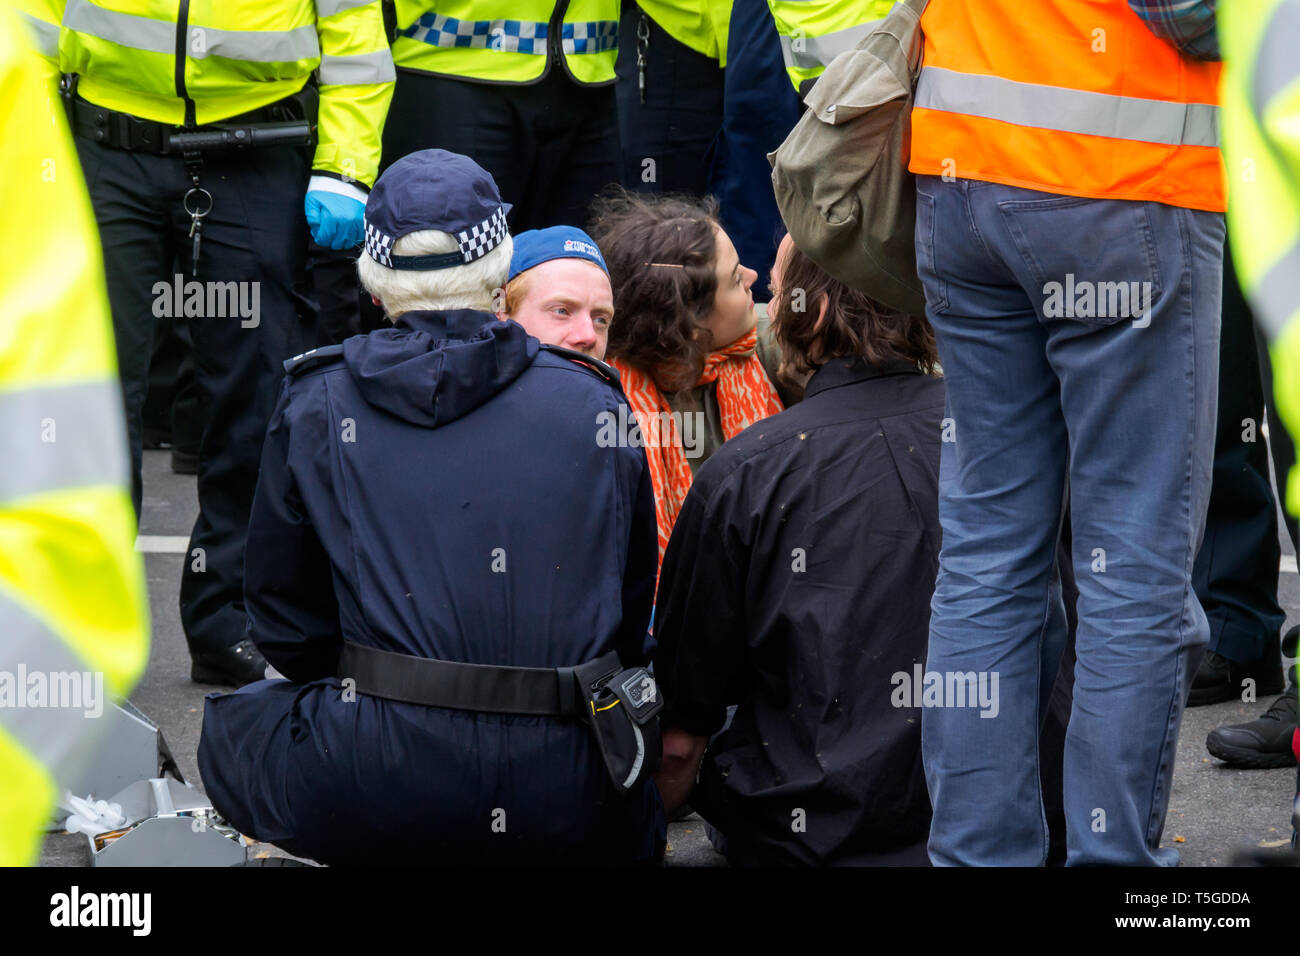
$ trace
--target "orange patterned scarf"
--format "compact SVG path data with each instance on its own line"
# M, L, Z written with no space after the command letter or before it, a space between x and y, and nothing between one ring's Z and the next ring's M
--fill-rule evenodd
M674 524L692 482L691 468L686 458L676 419L668 417L672 409L650 375L617 358L609 360L617 368L632 411L640 423L668 423L667 429L641 426L655 497L660 566ZM753 423L782 411L783 405L757 354L757 330L751 331L723 349L708 354L696 387L716 381L718 402L724 439L730 439Z

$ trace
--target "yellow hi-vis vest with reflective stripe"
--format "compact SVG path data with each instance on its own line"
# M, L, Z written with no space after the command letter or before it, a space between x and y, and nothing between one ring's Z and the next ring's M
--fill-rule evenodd
M698 53L719 60L719 67L725 67L729 25L732 3L728 0L636 0L636 5L663 30L679 42ZM635 37L625 37L624 42L631 45Z
M1255 315L1269 338L1277 408L1283 425L1300 441L1300 53L1300 0L1231 0L1218 6L1220 47L1225 63L1222 97L1224 127L1223 142L1229 181L1228 223L1235 268ZM1291 514L1300 516L1300 469L1293 468L1287 481L1286 506Z
M1074 0L930 0L920 21L925 45L911 116L910 172L992 182L1069 196L1146 201L1217 212L1226 210L1226 190L1219 141L1220 63L1193 60L1153 33L1124 0L1099 3Z
M393 45L394 62L401 68L483 82L521 85L536 82L550 71L552 60L560 60L573 80L582 85L604 85L614 82L618 43L619 0L477 0L396 0L398 36Z
M141 561L132 548L137 523L128 493L129 473L121 398L97 232L50 68L24 46L27 30L9 8L0 5L0 209L0 425L4 462L0 475L0 780L0 866L33 864L62 779L77 769L96 740L107 704L102 695L124 696L143 670L148 654L148 615Z
M779 34L787 73L796 90L803 96L807 85L816 80L836 56L855 47L891 10L896 0L863 0L849 3L842 0L767 0Z
M166 124L213 123L265 106L301 90L318 67L320 94L318 142L312 167L371 185L377 176L383 128L395 76L378 0L21 0L46 55L57 61L60 72L80 74L79 93L91 103Z

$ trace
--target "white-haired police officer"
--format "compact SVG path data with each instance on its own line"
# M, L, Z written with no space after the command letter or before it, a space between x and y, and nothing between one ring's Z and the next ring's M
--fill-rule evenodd
M361 282L381 301L394 326L292 360L268 434L249 532L246 589L251 638L287 680L262 682L208 700L198 761L213 804L242 832L325 863L630 863L654 858L664 833L661 803L649 775L658 761L657 698L645 665L656 560L656 518L643 451L598 440L599 420L616 414L623 397L611 369L589 356L555 351L488 311L507 274L513 246L492 178L467 157L430 149L405 157L382 174L367 203Z

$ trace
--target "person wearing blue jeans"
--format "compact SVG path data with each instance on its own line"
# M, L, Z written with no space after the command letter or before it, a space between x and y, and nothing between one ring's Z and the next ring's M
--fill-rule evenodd
M1040 708L1065 640L1054 551L1068 502L1078 594L1074 700L1065 744L1064 791L1069 865L1177 865L1177 850L1160 847L1182 710L1208 638L1208 624L1190 583L1208 502L1215 428L1224 224L1222 214L1146 201L1080 198L987 182L918 175L916 257L949 391L940 479L941 556L932 613L927 673L998 674L996 717L969 706L927 706L922 715L923 759L934 812L929 848L935 864L1042 865L1049 847L1040 789L1037 740Z

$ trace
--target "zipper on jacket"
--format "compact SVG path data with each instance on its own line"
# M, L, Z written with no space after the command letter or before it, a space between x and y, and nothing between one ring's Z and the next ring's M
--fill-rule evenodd
M189 97L185 82L185 72L187 60L186 47L188 28L189 0L179 0L179 5L176 29L175 64L175 85L177 95L185 101L184 126L196 126L196 107L194 101Z
M553 63L559 65L568 73L567 64L565 64L562 48L562 32L564 17L570 0L561 0L556 5L552 13L548 28L547 42L548 50L547 65L539 80L546 78L549 74Z

